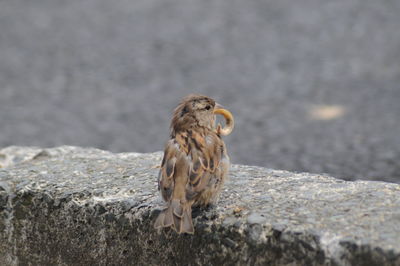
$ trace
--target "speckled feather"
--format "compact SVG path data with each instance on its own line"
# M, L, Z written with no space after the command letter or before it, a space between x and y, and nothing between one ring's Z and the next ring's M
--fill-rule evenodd
M200 95L190 95L183 100L175 110L171 123L171 138L166 145L159 175L159 189L163 198L168 204L167 208L158 216L155 225L156 228L170 227L179 233L194 233L191 212L192 205L206 206L211 203L215 202L221 189L227 175L229 167L229 158L227 154L225 145L220 135L215 132L215 116L213 112L216 103L213 99Z

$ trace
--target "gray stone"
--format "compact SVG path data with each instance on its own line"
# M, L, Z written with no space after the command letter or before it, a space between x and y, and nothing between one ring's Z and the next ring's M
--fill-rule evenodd
M261 215L257 213L253 213L248 216L247 221L250 224L261 224L265 222L266 222L266 218Z
M347 182L327 176L304 173L295 173L241 165L232 165L230 177L215 207L194 211L195 235L179 235L168 230L159 232L153 229L153 221L164 205L157 191L157 166L162 158L160 152L146 154L130 153L115 154L95 149L64 146L50 149L11 147L0 151L4 158L23 158L6 166L0 176L0 265L150 265L169 264L192 265L350 265L400 265L400 184L367 181Z

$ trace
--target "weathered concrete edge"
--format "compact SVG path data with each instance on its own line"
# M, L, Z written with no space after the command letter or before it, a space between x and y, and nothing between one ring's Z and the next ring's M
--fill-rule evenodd
M222 220L218 220L218 213L212 209L198 214L196 218L196 234L192 236L178 236L171 232L159 234L153 230L152 223L160 207L149 202L131 202L126 197L97 200L93 198L79 200L80 195L71 194L59 197L46 190L32 189L28 183L15 185L2 181L0 188L1 197L0 208L2 223L6 228L0 228L4 232L12 232L7 235L2 234L2 238L7 241L0 245L0 262L5 265L26 264L30 262L34 264L53 263L69 265L78 262L83 265L97 264L108 265L114 262L123 263L158 264L161 258L170 263L184 263L188 264L217 263L229 264L235 262L239 264L261 264L266 263L278 265L291 263L320 265L325 264L356 264L397 265L400 260L400 253L350 241L337 241L333 238L322 239L311 231L301 232L291 231L276 225L244 224L230 224ZM38 152L34 157L41 156Z

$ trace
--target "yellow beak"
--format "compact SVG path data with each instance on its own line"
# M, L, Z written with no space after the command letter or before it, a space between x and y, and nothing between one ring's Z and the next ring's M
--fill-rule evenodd
M231 112L225 109L220 105L217 103L215 106L214 110L214 114L221 115L225 118L225 126L223 129L222 127L219 123L216 130L216 132L217 134L225 136L230 134L232 131L234 127L234 120L233 116Z

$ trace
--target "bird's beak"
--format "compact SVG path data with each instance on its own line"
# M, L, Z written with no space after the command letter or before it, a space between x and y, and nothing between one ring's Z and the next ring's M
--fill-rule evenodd
M214 108L214 114L218 114L223 116L225 119L225 126L223 129L219 123L216 130L216 133L224 136L229 135L232 131L234 127L234 120L233 116L230 111L226 110L223 106L217 103L216 104Z

